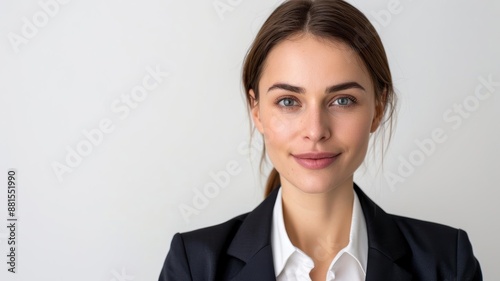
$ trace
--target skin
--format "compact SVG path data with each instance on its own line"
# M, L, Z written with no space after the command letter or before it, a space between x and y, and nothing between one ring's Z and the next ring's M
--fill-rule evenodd
M360 58L345 43L317 37L310 34L300 34L283 41L273 48L266 59L259 85L259 100L254 102L251 112L255 126L263 136L268 156L280 175L285 226L291 242L313 259L315 266L310 275L312 280L325 280L328 268L335 255L349 243L349 237L354 195L353 186L353 174L365 158L370 135L378 128L382 116L383 108L376 102L374 88L370 75ZM332 164L322 169L309 169L302 166L295 160L294 155L309 152L329 152L338 154ZM339 85L349 83L343 90L326 91L332 86ZM255 98L255 92L250 89L250 95Z

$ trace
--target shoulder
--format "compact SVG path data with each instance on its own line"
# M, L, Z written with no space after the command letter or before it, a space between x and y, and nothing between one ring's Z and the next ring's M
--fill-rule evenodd
M389 214L402 232L403 234L409 242L419 242L415 244L425 243L439 243L439 240L444 239L447 241L450 239L455 238L461 230L450 226L438 223L411 218L397 215ZM430 238L432 237L434 239L425 239L425 237Z
M235 217L223 223L183 233L176 233L173 238L159 280L191 280L199 278L203 280L221 280L220 276L227 274L233 274L232 269L239 268L244 260L252 256L269 244L273 208L276 199L277 191L273 191L252 211Z
M165 260L159 279L160 281L179 280L194 280L202 275L207 280L211 280L215 278L218 262L232 240L235 234L248 214L246 213L233 218L223 223L187 232L180 233L176 233L173 237L170 245L170 249Z
M443 269L447 268L453 272L457 272L457 276L465 276L464 280L477 280L481 274L481 270L478 262L474 255L471 243L467 234L464 230L438 223L415 219L391 214L391 216L399 228L406 240L414 258L418 259L420 263L426 267L431 268L436 266Z
M457 243L462 242L469 242L467 234L464 230L446 225L438 223L390 214L393 219L410 245L418 246L424 248L437 249L445 247L452 249L456 249Z
M246 217L247 217L248 213L246 213L237 216L222 223L215 225L194 230L186 232L175 234L181 236L186 247L187 248L195 248L199 250L211 250L215 251L220 250L228 243L235 234Z
M369 246L369 262L376 271L380 264L388 260L395 262L403 269L418 280L482 280L480 265L473 253L472 246L467 234L464 230L437 223L387 213L371 200L356 184L354 187L361 204L367 227Z

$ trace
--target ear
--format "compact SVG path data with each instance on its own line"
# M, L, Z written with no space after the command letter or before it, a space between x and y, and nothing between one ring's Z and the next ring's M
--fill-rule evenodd
M380 98L376 98L375 107L375 113L374 118L373 118L371 127L370 132L373 133L377 130L381 123L381 121L383 117L385 109L385 104L387 92L385 88L382 93Z
M251 90L250 88L249 92L252 101L251 108L251 115L255 126L260 133L263 134L263 127L260 118L259 104L255 97L255 93L252 88Z

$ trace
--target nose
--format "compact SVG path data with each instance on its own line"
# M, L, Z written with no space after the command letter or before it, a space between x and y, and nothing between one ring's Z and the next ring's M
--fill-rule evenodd
M315 106L310 108L304 112L303 121L303 126L304 138L313 142L319 142L327 140L331 137L331 133L329 115L327 111L319 106Z

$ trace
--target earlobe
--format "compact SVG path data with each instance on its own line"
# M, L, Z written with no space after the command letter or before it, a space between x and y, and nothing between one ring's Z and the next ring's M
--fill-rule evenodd
M255 97L255 93L252 88L251 90L250 88L249 92L252 101L251 106L251 115L255 126L260 133L263 134L263 127L261 122L260 119L259 105L258 102Z

